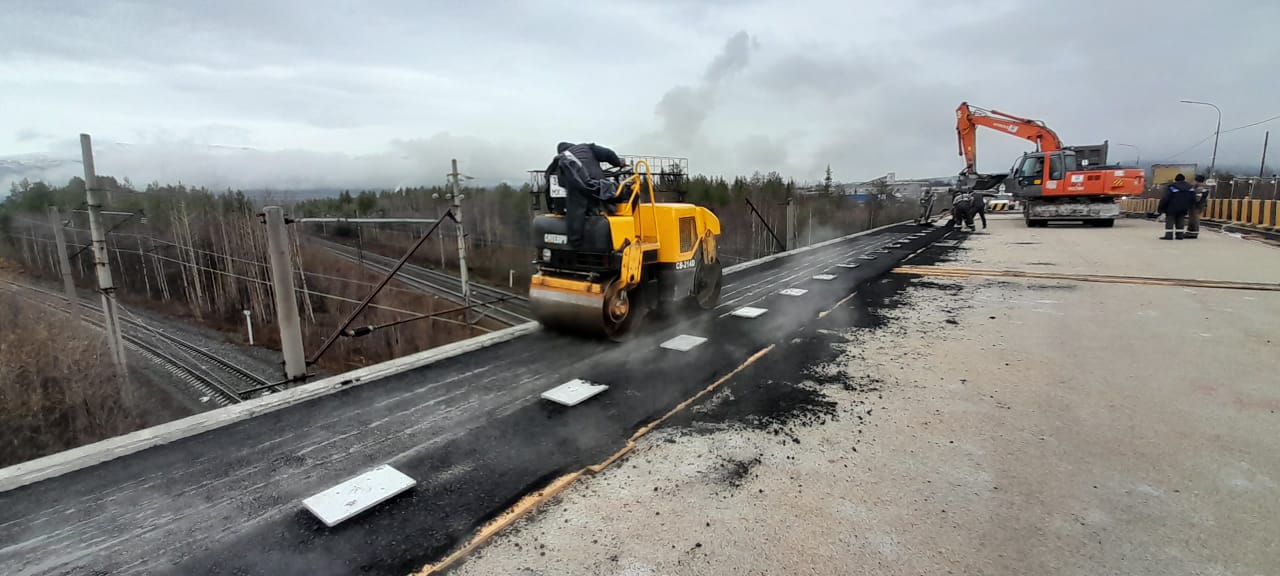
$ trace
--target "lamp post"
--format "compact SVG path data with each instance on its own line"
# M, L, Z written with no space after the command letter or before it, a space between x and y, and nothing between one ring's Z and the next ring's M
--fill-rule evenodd
M1221 112L1218 106L1208 102L1189 100L1180 100L1181 103L1204 105L1213 107L1217 112L1217 122L1214 137L1214 146L1211 158L1208 177L1211 179L1215 179L1216 151L1217 151L1221 125Z
M1130 144L1118 143L1114 143L1115 145L1129 147L1134 149L1137 157L1135 163L1140 168L1141 160L1140 150L1137 146Z

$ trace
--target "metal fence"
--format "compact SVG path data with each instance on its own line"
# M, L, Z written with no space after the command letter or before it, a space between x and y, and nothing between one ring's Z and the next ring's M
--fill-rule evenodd
M1276 228L1280 220L1280 200L1263 200L1231 198L1210 199L1202 218L1210 220L1233 223L1263 228ZM1123 212L1142 214L1153 213L1157 211L1159 200L1151 197L1121 200L1121 208Z

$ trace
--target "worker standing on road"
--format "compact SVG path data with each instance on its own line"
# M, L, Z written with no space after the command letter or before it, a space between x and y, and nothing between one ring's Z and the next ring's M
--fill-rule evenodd
M1161 240L1184 240L1188 213L1196 203L1195 190L1187 183L1184 175L1180 173L1175 176L1175 181L1167 186L1158 206L1158 213L1166 215L1165 233Z
M935 194L931 188L926 188L922 193L920 201L920 212L915 223L923 225L929 224L929 220L932 215Z
M1206 177L1201 174L1195 175L1194 196L1194 203L1189 212L1188 225L1185 238L1190 239L1198 238L1200 226L1200 218L1206 208L1210 193L1210 189L1206 183Z

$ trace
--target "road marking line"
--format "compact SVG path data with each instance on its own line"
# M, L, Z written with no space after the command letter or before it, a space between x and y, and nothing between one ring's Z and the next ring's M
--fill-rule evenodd
M828 281L833 280L837 277L835 274L823 273L824 274L819 274L812 276L812 279L824 281Z
M837 308L848 302L850 300L855 296L856 296L858 292L854 291L831 307L819 313L817 317L818 319L822 319Z
M801 296L809 291L805 289L793 288L788 288L779 291L779 294L791 296Z
M638 440L698 400L710 393L773 350L776 345L770 345L753 354L736 368L694 395L676 406L659 418L639 429L629 438L623 447L603 461L557 478L546 487L522 497L517 503L480 528L464 546L435 564L428 564L410 576L427 576L443 572L520 519L563 491L583 476L597 474L625 456L634 449Z

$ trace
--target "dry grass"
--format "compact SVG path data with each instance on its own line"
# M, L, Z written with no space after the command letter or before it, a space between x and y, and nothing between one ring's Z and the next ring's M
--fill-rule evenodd
M139 420L127 403L115 374L101 333L76 326L63 314L32 303L10 292L0 291L0 324L6 328L0 332L0 440L0 468L134 430Z

